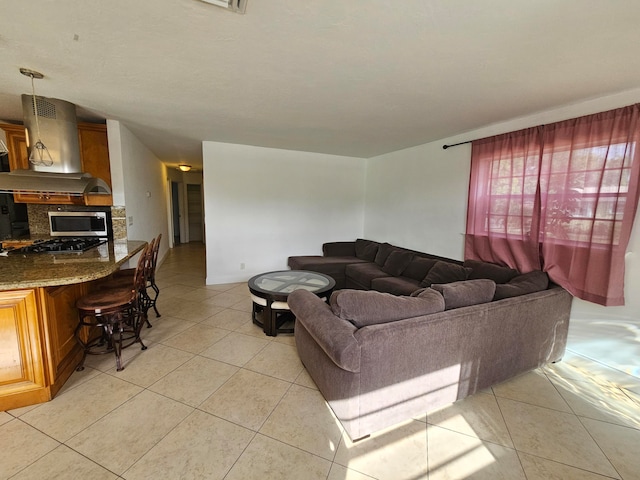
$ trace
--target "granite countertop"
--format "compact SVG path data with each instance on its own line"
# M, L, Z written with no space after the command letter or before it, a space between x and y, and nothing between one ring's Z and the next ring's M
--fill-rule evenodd
M106 277L118 269L124 263L145 247L147 241L123 240L113 240L82 253L66 253L54 254L46 253L24 254L13 254L6 256L0 256L0 291L72 284L86 282Z

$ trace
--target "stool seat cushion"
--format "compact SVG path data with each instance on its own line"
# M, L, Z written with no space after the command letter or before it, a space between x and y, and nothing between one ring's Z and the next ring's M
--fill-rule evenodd
M91 311L97 314L109 313L111 311L125 308L134 302L136 297L135 293L132 288L124 288L103 290L86 295L77 300L76 307L80 310L87 311Z

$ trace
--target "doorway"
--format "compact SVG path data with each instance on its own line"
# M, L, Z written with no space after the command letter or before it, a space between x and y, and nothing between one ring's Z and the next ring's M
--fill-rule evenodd
M198 242L203 243L204 239L203 228L203 211L201 185L199 184L187 184L187 197L189 242Z
M173 234L173 239L174 245L178 245L180 242L180 212L179 189L179 183L172 181L171 184L171 200L172 212Z

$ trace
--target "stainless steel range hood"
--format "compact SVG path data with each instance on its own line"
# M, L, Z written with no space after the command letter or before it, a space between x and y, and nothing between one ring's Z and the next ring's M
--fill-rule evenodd
M51 161L31 164L29 169L15 170L8 173L0 173L0 192L11 193L65 194L75 195L94 194L111 194L110 188L103 180L82 172L75 105L62 100L42 97L36 97L39 128L37 127L33 97L29 95L22 95L24 123L27 132L28 144L32 147L39 139L45 144L51 156Z

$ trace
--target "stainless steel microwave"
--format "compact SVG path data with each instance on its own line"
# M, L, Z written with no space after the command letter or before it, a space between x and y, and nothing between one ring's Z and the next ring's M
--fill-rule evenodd
M109 216L107 212L89 212L53 211L55 212L48 212L49 218L50 234L52 237L59 236L90 236L109 237Z

